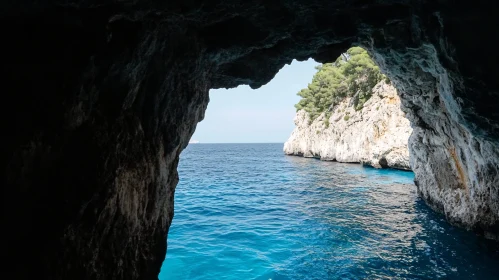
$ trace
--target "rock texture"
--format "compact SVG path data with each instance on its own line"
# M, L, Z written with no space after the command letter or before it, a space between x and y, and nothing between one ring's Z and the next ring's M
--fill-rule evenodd
M20 279L156 279L165 255L167 233L173 214L173 194L178 178L176 170L179 154L186 145L208 104L208 89L248 84L254 88L267 83L284 64L311 57L320 62L330 62L355 43L368 49L399 91L404 110L414 129L409 148L419 190L423 198L452 222L486 234L490 237L499 236L499 113L497 106L499 99L498 61L499 19L494 1L365 0L195 1L124 0L120 1L58 0L3 1L0 5L2 110L1 179L4 276Z
M388 167L406 170L410 169L409 161L408 140L412 130L409 122L400 108L400 100L394 87L382 81L373 88L373 95L364 105L363 110L355 111L351 98L347 98L332 109L331 115L327 121L324 113L310 123L309 113L300 109L295 118L295 128L283 149L285 154L319 158L323 160L333 160L341 162L349 162L366 164L378 168Z

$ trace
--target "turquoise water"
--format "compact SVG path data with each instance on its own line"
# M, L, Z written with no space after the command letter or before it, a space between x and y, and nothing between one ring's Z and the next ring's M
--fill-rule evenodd
M379 170L358 165L327 162L282 155L282 144L196 144L190 146L182 153L179 168L180 181L175 194L175 214L168 238L168 252L159 277L161 280L172 279L387 279L499 279L499 246L474 234L448 225L442 216L433 212L418 198L413 181L413 173L393 170Z

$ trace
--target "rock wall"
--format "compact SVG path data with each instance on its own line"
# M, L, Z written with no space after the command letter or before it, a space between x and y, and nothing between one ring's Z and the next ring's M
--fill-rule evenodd
M295 120L295 128L283 149L285 154L319 158L323 160L332 160L343 162L363 163L378 168L389 167L410 170L409 159L408 140L412 130L409 122L400 108L400 100L394 87L382 81L373 88L373 96L366 102L361 110L355 111L351 98L347 98L334 107L328 121L324 113L310 123L309 114L303 110L298 111Z
M388 75L395 78L394 84L399 91L403 109L414 128L409 143L411 166L415 174L415 183L422 198L435 210L444 214L450 223L470 229L489 238L499 240L499 144L496 138L498 124L493 120L481 115L480 111L487 111L488 105L477 103L493 101L497 91L490 89L489 93L480 97L472 94L481 91L475 86L476 80L472 78L466 78L445 68L442 63L452 63L445 60L441 61L438 57L449 57L449 53L439 53L433 45L423 45L406 53L379 60ZM492 116L495 109L489 108L487 115ZM420 69L415 72L407 73L408 69ZM446 43L440 41L441 46ZM392 51L380 49L379 51ZM482 102L477 100L483 98Z
M6 94L2 107L2 128L9 133L2 147L3 228L5 232L4 258L7 278L18 279L156 279L166 254L166 238L173 215L173 194L178 181L177 166L180 152L188 143L198 121L202 120L208 101L208 74L200 64L202 49L196 37L188 33L185 25L179 24L173 27L168 23L134 20L100 8L61 8L64 12L47 10L46 14L33 16L2 33L11 42L2 56L2 82Z
M331 62L353 44L368 49L399 91L404 110L414 129L410 142L410 151L418 187L423 198L452 222L482 232L490 237L499 236L499 169L498 165L499 113L496 106L499 99L498 61L499 29L498 11L494 1L359 0L197 1L124 0L120 1L54 0L41 1L23 0L0 2L0 27L2 42L0 73L2 89L1 116L2 137L1 154L2 215L4 276L19 279L156 279L165 255L167 232L173 216L173 195L178 178L176 171L179 154L186 145L208 104L208 89L249 84L253 89L266 83L287 63L312 57L320 62Z

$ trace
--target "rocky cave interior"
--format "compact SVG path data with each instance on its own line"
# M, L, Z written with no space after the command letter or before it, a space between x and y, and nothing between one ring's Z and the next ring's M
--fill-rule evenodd
M5 275L18 279L156 279L166 252L166 238L173 214L173 196L178 177L176 169L180 152L187 144L198 122L203 119L210 88L230 88L244 83L256 88L270 81L277 71L293 59L304 60L312 57L319 62L331 62L352 44L366 48L398 89L404 111L415 129L408 143L419 194L432 208L444 214L449 222L494 239L499 239L499 85L497 65L499 57L495 49L499 42L499 12L493 1L358 0L350 1L330 0L186 1L129 0L119 1L4 1L1 6L3 112L2 178Z

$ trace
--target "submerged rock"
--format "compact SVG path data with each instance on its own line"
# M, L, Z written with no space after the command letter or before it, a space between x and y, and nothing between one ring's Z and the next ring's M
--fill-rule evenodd
M317 157L323 160L335 160L341 162L353 162L366 164L378 168L389 167L406 170L410 169L409 160L408 139L412 131L409 122L400 108L400 100L394 87L382 81L373 88L373 95L364 105L362 109L356 112L350 98L346 98L333 108L331 116L328 120L324 113L310 123L309 114L303 110L299 111L294 119L296 127L288 140L284 145L284 152L289 155L298 155L306 157Z

